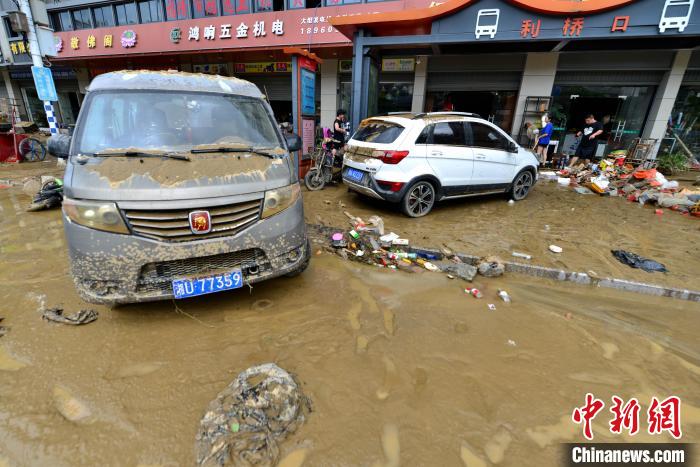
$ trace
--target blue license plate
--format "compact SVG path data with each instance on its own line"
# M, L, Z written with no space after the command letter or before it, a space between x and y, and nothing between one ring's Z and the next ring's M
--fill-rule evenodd
M185 279L172 280L172 288L175 299L179 299L191 297L239 288L243 287L243 278L241 270L239 269L230 272L201 278Z
M364 172L361 171L356 169L350 168L348 168L346 174L346 178L356 182L360 182L363 180Z

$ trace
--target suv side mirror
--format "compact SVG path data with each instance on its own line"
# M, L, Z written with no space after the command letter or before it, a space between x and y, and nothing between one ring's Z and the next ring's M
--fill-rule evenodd
M58 135L54 135L49 138L47 144L48 152L58 158L63 159L67 159L69 156L70 147L71 143L71 136L67 135L60 134Z
M508 145L508 151L512 153L516 153L518 152L518 148L517 144L511 141Z
M302 140L298 135L291 133L285 135L286 143L290 152L298 151L302 149Z

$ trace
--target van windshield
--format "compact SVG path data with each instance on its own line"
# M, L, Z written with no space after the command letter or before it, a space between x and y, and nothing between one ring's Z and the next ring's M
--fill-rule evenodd
M201 93L179 93L155 91L112 91L96 93L90 97L85 117L81 119L76 148L82 154L92 154L117 149L139 149L180 152L189 150L198 145L217 145L231 147L279 148L281 144L278 134L262 100L243 96Z

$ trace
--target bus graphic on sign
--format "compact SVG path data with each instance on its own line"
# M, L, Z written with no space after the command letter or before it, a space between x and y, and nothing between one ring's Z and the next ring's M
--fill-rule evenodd
M491 39L495 38L497 32L500 13L500 9L483 9L478 11L475 33L477 40L482 36L490 36Z
M676 29L680 32L683 32L688 24L695 0L666 0L659 24L659 30L662 34L668 29Z

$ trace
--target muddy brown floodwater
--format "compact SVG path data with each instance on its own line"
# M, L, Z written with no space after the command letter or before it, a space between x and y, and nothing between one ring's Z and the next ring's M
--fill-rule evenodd
M194 440L200 419L210 401L245 368L270 361L295 374L314 405L306 423L281 445L282 466L369 465L557 466L562 442L582 439L581 429L570 421L573 408L582 405L587 391L610 404L610 396L637 397L646 411L650 397L680 396L684 442L700 441L700 381L699 304L514 276L474 282L485 294L480 300L463 294L463 284L436 273L409 274L345 262L330 254L314 255L309 270L297 278L271 281L247 289L187 300L109 308L98 306L99 320L79 328L42 321L41 308L60 305L69 312L88 307L76 296L69 278L59 211L24 213L28 199L16 188L0 189L0 315L10 330L0 341L0 466L186 466L194 463ZM573 253L575 242L561 241L567 266L602 270L609 239L619 236L632 243L623 226L599 219L595 226L580 227L557 191L539 190L528 202L509 207L498 200L447 206L414 226L437 222L436 240L471 252L493 241L495 251L527 248L538 257L547 258L538 246L549 241L548 235L586 234L580 245L597 261L591 266ZM675 226L667 245L690 249L690 242L678 235L697 234L697 224L682 224L666 214L662 219L646 217L649 228L639 232L639 252L669 263L675 283L698 273L696 258L683 263L661 247L661 226ZM628 221L646 213L618 200L586 200L575 209L594 220L593 206L626 206ZM609 434L607 409L593 422L596 441L631 440ZM669 436L639 433L633 441L671 440ZM496 298L497 288L507 289L513 300L509 306ZM388 227L416 238L397 217ZM339 189L304 196L320 198L346 195ZM351 199L348 208L360 215L370 211ZM552 234L537 230L549 222ZM450 237L463 227L465 235Z

